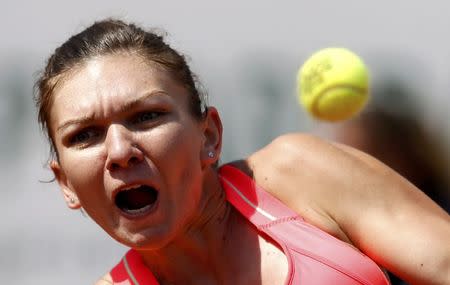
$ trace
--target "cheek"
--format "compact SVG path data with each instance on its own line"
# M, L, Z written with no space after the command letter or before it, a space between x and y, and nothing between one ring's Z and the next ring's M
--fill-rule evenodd
M188 127L182 124L176 123L170 125L170 130L157 136L153 136L158 138L150 152L162 178L165 183L167 188L171 189L172 201L176 201L183 200L185 204L187 202L195 201L194 197L199 195L200 188L202 180L202 172L200 156L201 150L201 135L195 126ZM188 195L191 197L186 199Z
M201 136L198 130L192 125L187 125L177 122L167 124L164 128L159 129L158 132L150 132L147 137L143 139L145 143L149 148L149 154L156 160L163 165L167 164L175 168L182 167L185 163L200 164Z
M103 175L104 163L99 151L92 149L93 150L69 151L60 156L61 164L67 176L69 186L75 191L78 197L83 204L90 200L89 196L97 196L103 193L105 191L94 191L98 188L103 188Z

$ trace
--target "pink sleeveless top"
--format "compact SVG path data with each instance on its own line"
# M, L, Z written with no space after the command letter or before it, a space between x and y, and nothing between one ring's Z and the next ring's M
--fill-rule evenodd
M249 177L238 169L225 164L219 171L221 182L229 202L261 232L267 235L275 241L283 251L289 263L288 275L283 285L317 285L328 284L351 285L386 285L390 283L380 268L370 259L344 242L305 222L301 217L278 200L262 189ZM159 283L151 272L143 263L138 253L131 249L116 266L110 271L114 284L147 285L158 285Z

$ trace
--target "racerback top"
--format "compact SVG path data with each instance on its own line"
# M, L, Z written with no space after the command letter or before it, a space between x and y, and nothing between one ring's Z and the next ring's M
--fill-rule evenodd
M283 285L321 285L328 284L351 285L389 285L389 282L383 272L375 262L346 243L319 229L309 224L295 212L257 185L253 179L238 169L229 165L220 167L219 176L229 202L251 223L262 233L266 234L283 250L288 262L288 274ZM123 285L158 285L159 283L151 272L143 263L140 256L135 250L131 249L113 269L110 273L114 282Z

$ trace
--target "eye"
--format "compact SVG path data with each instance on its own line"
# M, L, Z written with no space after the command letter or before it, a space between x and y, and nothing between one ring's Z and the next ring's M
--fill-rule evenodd
M86 144L93 141L93 140L99 136L99 131L95 129L89 128L90 129L85 129L78 132L71 136L69 141L71 145L77 145Z
M148 112L144 112L137 114L133 121L133 123L137 123L137 124L146 122L151 121L161 116L162 114L162 112L158 112L150 111Z

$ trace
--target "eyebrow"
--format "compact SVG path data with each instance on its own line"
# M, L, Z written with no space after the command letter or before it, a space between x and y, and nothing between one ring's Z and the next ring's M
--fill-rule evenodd
M154 96L158 94L168 94L167 92L159 90L155 90L157 91L153 91L146 93L142 96L138 98L133 99L121 106L119 110L119 113L124 113L134 108L142 102L148 99L149 97ZM79 124L86 124L94 119L94 117L92 116L86 116L76 119L68 120L66 121L58 127L56 131L59 132L64 129L70 126L70 125Z

